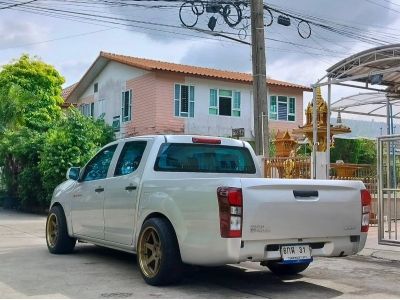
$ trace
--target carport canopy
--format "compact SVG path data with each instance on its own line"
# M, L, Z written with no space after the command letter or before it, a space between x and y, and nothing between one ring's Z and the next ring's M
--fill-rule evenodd
M383 92L373 92L369 93L361 93L342 98L335 102L331 104L331 111L334 112L348 113L349 114L370 116L377 117L387 117L387 101L389 100L391 107L392 111L391 112L392 118L400 119L400 98L396 97L395 95L391 96Z
M317 87L328 86L328 103L327 120L329 125L330 121L331 110L349 113L374 116L386 117L387 121L389 134L390 134L390 128L393 127L393 118L400 116L400 103L398 103L400 99L400 44L393 44L391 45L385 45L366 50L350 56L340 61L328 69L325 76L312 86L314 90L313 103L313 153L312 178L316 178L317 165L316 160L316 151L318 143L317 137L318 123L317 113L316 90ZM333 85L345 86L360 89L369 90L365 93L343 98L331 105L331 90ZM327 126L326 133L327 141L327 149L330 149L330 126ZM330 162L330 151L326 151L326 161ZM329 166L326 169L326 177L329 178Z

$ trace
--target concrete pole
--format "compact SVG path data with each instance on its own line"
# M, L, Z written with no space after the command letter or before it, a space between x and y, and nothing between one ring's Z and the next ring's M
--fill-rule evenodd
M328 81L328 90L327 109L327 141L326 145L327 149L326 156L327 162L326 160L327 165L326 166L327 170L327 174L326 178L329 179L330 167L330 149L331 143L330 136L331 132L330 128L331 110L331 78L329 78Z
M256 156L265 153L265 157L269 157L269 137L268 114L267 100L266 67L265 45L264 32L264 9L262 0L251 0L251 19L252 53L253 81L254 122L255 146Z
M313 156L312 165L312 179L316 179L317 165L317 153L316 155L317 149L317 142L318 144L317 135L317 109L316 92L316 88L317 87L313 86L313 114L312 118L313 128L313 144L312 151L313 149L312 158Z

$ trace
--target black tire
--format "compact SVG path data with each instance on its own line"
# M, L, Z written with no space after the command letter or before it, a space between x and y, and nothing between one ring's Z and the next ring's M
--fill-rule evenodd
M46 241L49 252L53 254L67 254L72 252L74 248L76 243L76 239L72 238L68 235L67 225L64 212L61 206L53 206L50 210L47 218L46 225ZM54 228L54 220L56 224L55 229L56 236L52 235L49 230Z
M137 248L137 264L142 275L146 283L155 286L166 285L175 283L181 280L183 272L183 267L177 239L174 229L168 220L161 218L152 218L144 222L140 232ZM148 250L151 249L144 246L145 245L151 245L151 241L149 236L149 232L157 233L158 237L158 243L154 241L158 246L152 248L156 250ZM149 264L150 258L154 256L158 256L158 268L154 267L155 270L149 270L150 262ZM158 255L154 255L154 253L159 253Z
M295 275L306 270L309 265L309 263L297 264L283 264L279 262L268 262L265 264L270 270L270 271L279 276L290 275Z

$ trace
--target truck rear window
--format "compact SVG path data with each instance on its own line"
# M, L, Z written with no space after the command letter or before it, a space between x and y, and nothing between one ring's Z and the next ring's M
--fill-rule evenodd
M247 148L217 145L199 144L173 143L166 143L161 145L154 167L155 171L176 172L192 172L215 173L235 173L254 174L256 171L252 156Z

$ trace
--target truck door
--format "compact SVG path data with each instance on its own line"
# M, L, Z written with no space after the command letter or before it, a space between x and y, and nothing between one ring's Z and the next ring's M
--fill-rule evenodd
M133 240L134 229L139 186L145 163L142 159L147 145L147 141L143 140L126 142L123 147L114 171L113 177L108 180L108 185L105 194L104 214L105 224L105 240L125 245L131 245Z
M103 209L107 178L107 173L117 146L117 144L108 147L99 152L86 166L82 175L72 194L73 194L73 198L71 201L71 213L73 230L74 234L100 239L104 239L104 224Z

